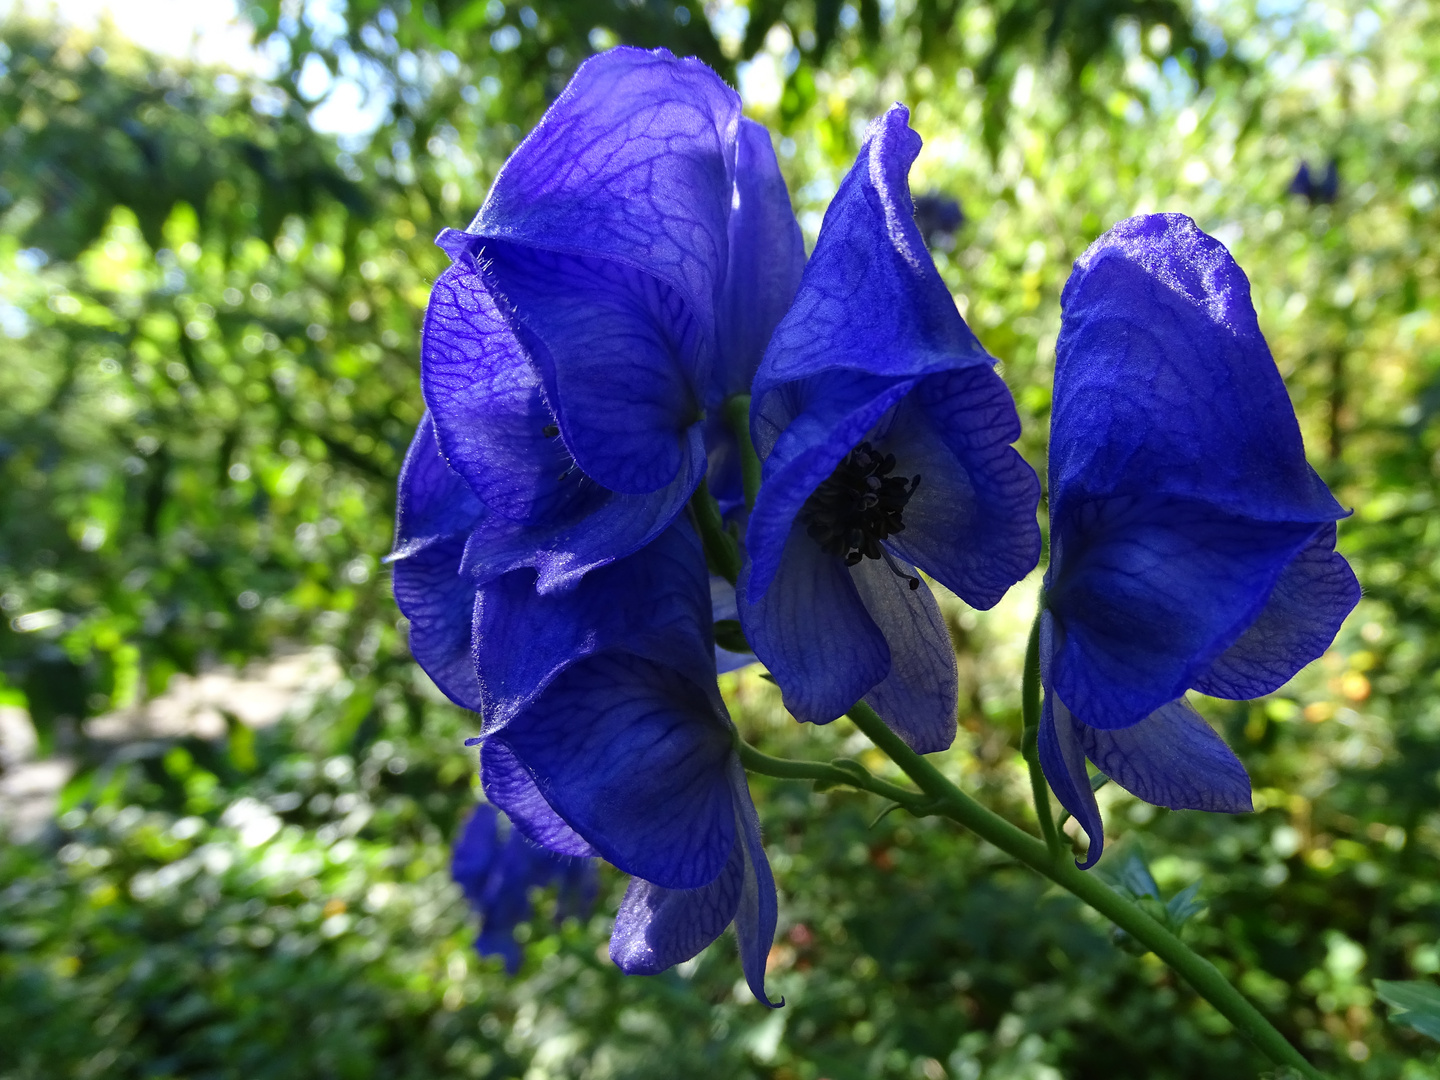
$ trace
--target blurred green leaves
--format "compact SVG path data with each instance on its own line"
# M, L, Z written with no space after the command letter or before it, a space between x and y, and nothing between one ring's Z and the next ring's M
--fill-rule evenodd
M1440 25L1424 7L1391 11L1381 28L1348 1L1292 9L1107 2L695 3L350 3L347 18L268 0L251 10L279 74L264 83L17 21L0 29L0 706L27 710L51 759L73 767L57 823L34 843L0 847L0 1039L8 1078L197 1076L763 1077L767 1080L1245 1076L1259 1069L1249 1050L1153 960L1116 950L1105 927L940 822L885 815L877 798L782 781L756 783L784 907L770 977L790 1002L777 1021L738 1001L725 945L658 979L624 979L599 955L624 882L611 876L594 921L553 931L543 898L517 981L474 959L464 905L446 882L447 841L473 798L472 718L443 701L410 661L385 574L395 474L420 411L416 351L428 284L445 264L429 238L470 218L503 159L586 54L619 40L701 54L751 89L750 113L778 128L780 159L810 237L868 119L901 98L925 139L913 186L960 198L969 220L936 264L1017 396L1026 455L1042 474L1059 295L1073 258L1109 223L1143 209L1185 210L1226 240L1245 271L1317 464L1356 513L1340 530L1367 597L1330 654L1266 702L1200 704L1252 770L1258 812L1236 818L1154 812L1109 784L1099 795L1115 837L1114 866L1221 966L1328 1070L1378 1080L1440 1077L1424 1036L1380 1021L1374 984L1431 979L1439 971L1440 857L1440 529L1440 273ZM962 661L962 738L943 766L988 803L1021 820L1026 790L1016 742L1020 653L1033 604L1028 593L990 613L945 609ZM97 718L148 707L190 675L242 668L292 646L334 658L331 684L266 728L222 715L216 731L101 739ZM746 738L790 758L867 757L843 724L802 731L780 713L774 688L747 676L725 686ZM301 92L307 62L380 100L375 133L330 138L309 125L324 96ZM1315 208L1282 194L1299 158L1341 160L1340 200Z

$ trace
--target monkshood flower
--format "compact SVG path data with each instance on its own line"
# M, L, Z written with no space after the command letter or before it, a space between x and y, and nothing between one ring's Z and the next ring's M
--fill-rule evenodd
M935 599L914 570L917 566L975 607L988 608L1036 564L1040 547L1037 476L1010 445L1021 432L1014 404L990 357L967 328L927 252L914 219L906 176L921 144L898 104L870 127L858 159L829 207L793 306L778 327L757 373L752 400L752 436L764 461L763 480L746 535L748 560L740 582L739 616L749 642L782 689L786 706L800 721L830 722L863 698L918 752L938 751L951 744L956 726L957 677L953 648Z
M628 974L655 974L694 956L734 922L745 976L757 998L765 1002L764 972L776 925L775 885L760 838L759 824L735 747L735 734L716 685L709 578L701 545L688 521L681 519L643 551L592 571L571 591L539 594L531 570L510 573L479 590L474 611L476 653L485 722L480 764L486 796L531 840L560 855L601 857L633 876L611 935L611 957Z
M503 690L519 678L504 674L521 660L544 669L525 676L532 690L542 685L544 675L572 661L572 637L562 645L504 637L487 638L479 602L484 591L534 589L537 574L525 568L482 583L462 571L466 550L488 510L441 456L428 413L419 425L400 473L392 583L397 604L408 620L411 654L436 684L456 704L484 715L486 732L504 725L527 701ZM608 605L594 612L615 629L601 632L583 620L592 616L577 609L571 636L597 646L608 635L626 635L638 626L657 633L658 649L679 642L675 649L657 653L660 663L685 664L693 655L686 637L670 638L663 633L670 619L691 619L692 611L671 614L652 594L664 594L663 582L648 589L621 590ZM711 578L708 584L713 619L735 619L734 588L721 579ZM645 549L651 579L664 576L669 563L656 555L668 549L662 544ZM754 656L716 649L715 657L726 671L753 661ZM651 640L634 631L634 642ZM704 679L703 664L693 677Z
M724 396L745 391L773 327L790 302L803 262L803 244L766 130L741 116L739 96L702 63L660 51L616 49L588 60L502 169L476 218L466 231L446 230L437 241L453 261L433 287L422 339L422 386L436 440L449 468L463 478L486 511L469 523L462 570L475 583L523 566L536 569L540 591L569 587L589 570L637 549L658 535L683 508L714 456L712 486L733 502L739 491L738 458L715 417Z
M517 972L522 959L521 947L514 937L514 929L531 918L533 889L557 885L557 922L570 915L583 916L591 906L599 886L595 863L591 860L557 855L530 842L518 829L511 828L503 839L500 830L500 814L492 805L480 803L467 822L452 854L451 875L482 922L475 946L479 955L501 957L509 974Z
M1085 760L1138 797L1158 806L1230 812L1251 809L1250 781L1241 763L1183 697L1188 689L1227 699L1248 699L1272 692L1327 648L1360 594L1349 565L1335 552L1336 520L1346 515L1308 463L1286 389L1258 327L1246 278L1224 247L1181 214L1134 217L1114 227L1082 254L1064 291L1057 352L1050 449L1051 558L1040 630L1045 696L1039 738L1042 765L1055 794L1091 837L1086 867L1100 857L1104 835Z

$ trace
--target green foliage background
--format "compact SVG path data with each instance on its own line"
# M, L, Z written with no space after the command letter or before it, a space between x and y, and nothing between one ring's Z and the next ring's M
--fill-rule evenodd
M266 0L248 10L277 70L269 80L145 56L122 42L13 18L0 29L0 702L27 711L45 757L73 766L54 820L38 838L0 848L0 1078L712 1077L1038 1080L1258 1076L1264 1062L1154 959L1120 949L1100 920L947 824L885 816L869 797L758 779L754 786L783 900L770 980L789 1004L770 1014L749 999L728 941L656 979L620 977L603 950L623 880L608 873L595 917L554 927L543 895L517 978L471 952L474 924L447 876L448 843L475 797L471 718L444 701L410 661L384 569L398 466L419 413L417 338L429 283L445 263L430 237L469 220L499 164L586 54L622 41L695 53L750 89L750 112L771 125L809 239L870 118L898 98L927 142L911 183L960 197L969 221L935 256L970 324L1001 362L1026 424L1022 448L1041 474L1060 292L1074 257L1116 219L1154 209L1185 211L1226 242L1251 278L1261 319L1302 420L1313 461L1355 513L1340 533L1367 593L1329 654L1276 695L1254 703L1201 702L1255 778L1255 815L1165 814L1110 789L1101 794L1116 841L1101 871L1146 861L1166 898L1194 883L1207 909L1185 932L1334 1076L1440 1078L1435 1043L1385 1020L1370 983L1440 973L1440 592L1440 317L1440 15L1420 2L1192 5L1168 1L757 0L744 4L350 0L344 20ZM1018 677L1033 580L989 614L948 606L963 678L961 737L942 767L1018 820L1029 814L1018 748ZM223 737L98 738L94 718L141 706L189 674L301 647L331 649L338 676L275 726L256 730L229 716ZM771 752L808 757L866 753L846 723L801 731L763 681L748 673L723 682L741 731ZM337 141L311 128L306 61L375 86L389 104L373 137ZM1315 207L1284 192L1299 160L1334 157L1343 177L1338 202Z

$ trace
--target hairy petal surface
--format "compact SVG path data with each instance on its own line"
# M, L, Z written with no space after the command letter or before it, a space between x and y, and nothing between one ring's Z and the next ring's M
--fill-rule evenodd
M1316 530L1308 523L1252 521L1220 513L1203 503L1162 496L1112 498L1074 506L1055 522L1056 548L1047 602L1066 633L1054 660L1053 685L1077 718L1092 727L1114 729L1134 725L1162 705L1177 698L1255 619L1285 567Z
M636 877L632 878L617 915L609 946L611 959L627 974L654 975L695 956L722 933L735 917L744 886L745 872L744 844L733 844L728 862L718 876L707 885L692 889L667 889Z
M557 676L527 710L491 739L500 740L527 769L545 798L565 822L616 867L666 888L691 889L710 883L728 862L735 835L732 802L724 765L731 751L731 728L717 697L672 670L633 655L609 653L583 658Z
M1324 523L1345 515L1306 461L1295 413L1257 322L1246 277L1222 245L1181 214L1156 214L1132 218L1115 226L1081 255L1062 295L1063 321L1058 341L1050 449L1051 503L1063 514L1073 502L1116 494L1163 494L1207 502L1229 513L1258 519Z
M1284 569L1267 603L1254 623L1191 684L1196 689L1211 696L1243 700L1262 696L1277 690L1304 666L1321 656L1331 643L1344 620L1360 599L1361 588L1346 560L1335 552L1336 528L1332 525L1322 528Z
M912 590L908 582L882 561L866 559L848 570L863 604L889 649L891 662L887 675L867 692L864 698L896 733L917 753L934 753L950 747L957 729L958 675L953 643L934 597L926 583ZM913 575L913 567L899 563L901 571ZM842 653L835 662L845 664Z

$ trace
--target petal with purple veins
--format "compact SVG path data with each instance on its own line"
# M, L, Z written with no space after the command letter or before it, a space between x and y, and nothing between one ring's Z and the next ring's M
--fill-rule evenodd
M725 769L731 750L732 731L719 698L670 669L633 655L608 653L581 659L556 677L527 710L491 739L501 741L523 765L555 812L606 859L624 871L669 888L695 889L712 881L728 862L736 831Z
M1243 700L1270 694L1289 680L1297 671L1326 652L1344 620L1360 599L1361 589L1347 561L1334 550L1337 529L1332 525L1321 529L1284 569L1265 607L1247 630L1192 684L1194 688L1210 696Z

